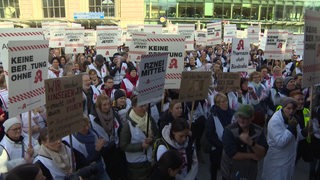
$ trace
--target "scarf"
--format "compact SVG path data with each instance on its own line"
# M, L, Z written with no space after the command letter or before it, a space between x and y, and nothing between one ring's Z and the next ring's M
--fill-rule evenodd
M234 111L229 108L226 111L221 109L221 108L215 105L213 107L213 114L218 117L223 127L225 127L231 123L232 118L234 114Z
M114 115L112 109L107 113L103 113L99 108L96 108L96 112L100 121L101 124L103 128L108 134L109 136L113 134L114 126L113 127L114 121Z
M134 112L134 110L131 110L129 114L129 117L136 123L138 124L136 126L145 133L146 133L147 128L147 124L148 118L147 120L148 115L147 111L143 117L141 117ZM149 134L152 134L152 130L150 125L149 128Z
M57 76L55 77L59 77L60 71L60 69L55 69L52 67L50 67L49 70L50 70Z
M72 172L71 161L69 155L65 146L61 146L63 147L59 150L59 152L52 151L42 144L40 147L39 152L38 154L43 156L51 158L55 166L62 170L64 173L68 174Z

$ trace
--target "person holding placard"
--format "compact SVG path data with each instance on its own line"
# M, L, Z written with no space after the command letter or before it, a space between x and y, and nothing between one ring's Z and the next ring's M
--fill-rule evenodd
M119 144L120 130L122 126L120 119L120 117L116 114L112 108L111 103L111 98L104 94L102 94L97 97L96 107L96 115L90 115L90 119L92 126L93 130L98 134L98 136L103 138L106 142L106 143L102 150L102 154L106 167L109 176L113 179L120 179L118 178L126 179L125 156L123 151L119 148Z
M138 101L137 96L132 96L132 108L128 110L126 121L120 133L120 148L125 152L126 156L128 171L128 176L129 180L148 180L151 172L151 168L152 148L153 140L159 137L158 130L155 122L151 116L148 120L147 105L138 105Z
M49 79L54 78L62 77L63 75L63 70L64 69L60 68L60 59L57 57L53 57L50 63L51 63L51 67L50 65L48 72L48 77Z
M131 97L134 90L136 88L139 77L137 74L137 70L134 66L130 66L127 68L127 72L124 79L123 79L121 83L120 88L125 90L126 92L126 97L129 98Z
M18 117L14 117L5 121L3 125L4 126L5 134L4 138L1 140L0 144L3 149L2 150L1 154L6 153L8 157L1 162L2 166L6 166L6 168L0 168L4 170L6 169L9 170L17 166L18 165L26 163L30 163L32 162L35 155L37 155L39 149L39 145L35 139L31 138L32 142L31 143L33 144L29 144L29 139L27 134L26 133L22 133L22 126L21 121Z

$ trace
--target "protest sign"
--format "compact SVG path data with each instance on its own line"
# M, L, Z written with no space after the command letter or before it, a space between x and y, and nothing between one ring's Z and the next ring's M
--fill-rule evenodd
M232 52L230 64L230 72L243 72L247 71L250 57L250 46L249 39L245 38L233 38L232 43Z
M236 38L237 34L237 29L236 24L225 24L224 27L224 42L226 43L230 43L232 42L232 38Z
M118 52L118 46L121 44L119 44L121 41L121 30L119 27L115 26L97 26L97 45L96 50L97 48L97 54L100 54L107 58L108 57L112 57L114 53Z
M221 73L218 73L217 76L217 84L216 91L221 92L227 93L231 91L233 91L240 88L240 74L237 72L225 72Z
M84 53L84 29L83 27L81 28L66 28L65 41L65 53L67 54L71 54Z
M0 43L1 47L0 51L1 57L1 61L3 64L4 71L7 72L8 70L8 44L7 46L8 41L21 40L44 40L44 35L43 37L42 29L38 28L19 28L15 29L7 28L0 28ZM5 80L8 82L8 79ZM48 59L48 58L49 57L45 58ZM7 73L4 74L7 75Z
M292 32L288 32L288 36L287 39L285 52L284 57L284 59L291 59L293 54L292 50L294 49L292 48L293 42L293 34Z
M320 17L320 13L316 11L306 10L305 17L305 29L304 34L305 32L304 45L304 54L303 75L303 87L309 87L320 83L320 23L319 25Z
M163 35L147 34L148 52L148 54L168 53L168 61L166 70L165 89L177 89L180 87L181 75L182 72L184 67L184 42L185 38L183 36L179 35Z
M183 72L182 73L182 77L180 89L179 94L179 100L183 102L190 101L202 100L207 98L211 79L212 72L208 71L185 71Z
M144 27L144 32L154 34L162 34L162 25L158 24L145 24Z
M218 22L214 23L208 23L207 26L207 45L212 46L214 46L218 44L221 44L222 40L221 36L222 32L221 33L222 27L221 22Z
M293 46L292 48L297 56L301 56L299 57L303 58L304 48L304 34L296 34L298 35L294 35L293 42Z
M250 26L249 28L248 26L247 33L247 37L251 43L259 43L260 38L260 34L261 28L258 26Z
M14 26L13 22L0 22L0 28L14 28Z
M194 50L194 41L195 33L194 35L195 28L194 24L178 24L178 34L179 34L185 37L185 50Z
M45 80L46 100L46 107L47 121L49 141L60 140L61 138L78 131L83 127L83 110L82 75L78 75L76 76L64 77Z
M47 40L29 40L27 41L9 41L8 44L9 66L8 72L9 82L8 80L9 98L9 117L13 117L33 109L41 106L45 104L44 97L45 90L44 89L44 81L47 77L48 70L48 66L47 61L49 49Z
M206 46L207 42L207 36L206 38L207 34L207 31L203 30L198 30L196 31L195 32L195 37L196 45ZM193 49L194 51L194 48Z
M58 28L56 29L51 29L50 31L49 46L50 48L54 48L65 47L65 28L58 29Z
M269 30L266 30L265 34L266 40L264 48L264 57L267 59L273 59L280 60L284 60L284 57L286 46L288 34L289 33L285 30L278 30L273 29Z
M147 54L148 50L147 41L147 37L146 33L141 33L136 32L132 33L132 41L129 45L130 52L129 50L128 54L128 58L132 61L136 61L137 62L141 61L141 57L143 54Z
M158 102L162 99L164 91L165 80L164 78L166 74L166 71L168 56L167 52L162 54L158 54L142 55L142 57L141 61L139 65L139 81L137 89L138 93L138 105L141 105L153 102Z
M95 46L96 44L96 31L93 29L85 29L84 34L84 45L87 46Z

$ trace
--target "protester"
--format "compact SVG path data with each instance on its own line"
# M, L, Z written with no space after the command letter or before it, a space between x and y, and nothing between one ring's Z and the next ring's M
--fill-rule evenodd
M150 179L151 180L173 180L177 179L175 177L179 172L180 171L183 164L183 162L182 158L180 154L177 150L168 150L163 154L153 169Z
M127 118L126 118L128 110L131 108L131 100L128 98L126 98L125 90L119 89L114 92L114 100L112 104L112 107L115 112L119 117L121 122L119 122L123 124L125 123Z
M19 165L26 163L30 163L34 160L33 159L37 154L39 149L39 145L35 139L31 138L31 144L29 144L29 139L28 134L22 133L22 126L21 121L18 117L14 117L9 119L8 119L4 122L3 126L4 126L5 135L1 141L0 144L2 148L2 150L1 154L6 153L7 155L5 159L1 161L2 166L6 166L8 171Z
M159 131L161 132L164 127L165 126L172 122L173 120L183 116L183 114L182 103L176 99L173 99L169 104L169 109L164 112L160 117L158 121L158 123Z
M89 65L88 66L88 70L89 68L88 72L91 69L95 70L97 75L100 79L101 81L106 75L110 74L109 73L106 66L104 62L105 62L104 58L101 54L97 54L99 55L96 55L94 62Z
M222 140L223 146L223 150L221 164L221 169L222 177L226 179L241 179L256 180L258 171L258 160L262 159L266 153L268 146L264 133L262 128L252 123L254 112L254 108L250 105L242 105L235 114L237 120L236 123L231 124L226 127L223 133Z
M214 105L210 110L210 114L206 123L206 126L205 135L207 139L211 146L210 157L211 168L210 166L211 179L213 180L217 179L218 174L218 170L220 167L222 151L223 150L222 137L224 129L227 125L231 124L233 118L234 112L234 110L230 109L228 105L228 101L227 96L221 93L218 93L214 98Z
M137 96L132 96L132 108L130 108L127 114L127 122L124 124L120 134L120 145L121 149L125 152L126 156L128 171L128 176L129 180L146 180L150 178L151 168L152 148L153 140L159 136L157 128L153 118L148 116L147 109L147 105L137 105Z
M127 68L127 72L124 79L123 79L121 83L120 88L125 90L127 99L128 98L132 98L131 97L133 93L133 92L136 88L139 77L137 74L137 70L134 66L130 66Z
M51 61L51 66L49 67L48 76L49 79L54 78L62 77L63 75L63 70L60 66L60 59L57 57L53 57Z
M269 121L268 125L267 140L269 147L265 158L264 159L262 178L265 180L278 179L285 180L289 180L293 179L295 163L297 143L300 138L300 129L297 125L298 123L294 116L297 106L297 102L293 98L287 97L282 100L282 107L279 111L275 112Z
M160 143L156 150L156 158L158 162L164 153L170 149L173 149L178 151L183 159L183 164L180 172L176 176L176 180L191 180L195 179L198 172L198 162L197 158L196 151L189 143L190 130L188 122L184 119L178 118L171 123L165 126L162 131L162 143Z
M46 178L43 174L42 170L37 166L33 164L22 164L9 171L5 177L5 180L27 180L25 179L32 180L45 180Z
M99 87L97 88L100 90L102 94L105 94L110 97L113 102L114 98L114 94L116 90L115 88L114 90L113 84L114 86L113 77L109 75L105 76L103 81L105 82Z

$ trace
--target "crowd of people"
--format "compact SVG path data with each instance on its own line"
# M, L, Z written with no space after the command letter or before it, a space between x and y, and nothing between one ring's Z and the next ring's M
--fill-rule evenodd
M231 45L222 44L211 47L196 46L195 51L186 51L184 61L184 71L200 70L213 72L207 99L195 101L195 106L190 102L179 102L179 89L165 89L163 101L138 106L136 87L139 83L138 62L131 61L129 57L129 49L124 46L119 47L119 52L107 59L95 52L94 47L87 47L85 53L76 55L65 55L61 49L57 48L50 49L49 57L48 78L56 78L66 76L81 75L83 83L83 118L78 121L83 121L84 126L75 133L67 137L54 141L49 141L45 106L31 110L31 127L28 122L28 111L17 117L8 117L8 93L4 74L0 74L0 96L1 100L0 119L1 148L0 171L5 179L23 179L27 176L37 179L69 179L154 180L158 179L167 180L175 179L193 180L197 178L199 162L203 161L202 152L209 153L211 180L218 179L219 169L223 179L229 180L238 179L293 180L295 164L301 158L310 164L309 179L320 179L319 159L320 155L320 109L310 105L310 88L302 88L302 73L303 60L292 52L292 58L284 61L264 58L263 51L252 44L248 64L256 69L252 72L238 72L241 79L237 89L231 89L227 92L217 92L218 73L230 72Z

